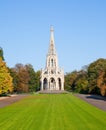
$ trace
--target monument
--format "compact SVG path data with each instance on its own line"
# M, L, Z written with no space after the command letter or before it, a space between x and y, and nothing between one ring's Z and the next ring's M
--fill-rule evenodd
M62 69L60 68L59 67L58 63L58 59L55 47L54 36L54 31L53 27L51 27L50 32L50 43L48 52L46 60L46 65L45 69L41 71L41 91L46 91L44 90L49 91L50 89L50 91L52 90L57 91L64 90L64 73Z

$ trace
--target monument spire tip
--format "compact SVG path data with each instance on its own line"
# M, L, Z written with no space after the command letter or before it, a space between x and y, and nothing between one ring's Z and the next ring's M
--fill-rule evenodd
M51 28L50 31L53 32L54 30L53 26L51 24Z

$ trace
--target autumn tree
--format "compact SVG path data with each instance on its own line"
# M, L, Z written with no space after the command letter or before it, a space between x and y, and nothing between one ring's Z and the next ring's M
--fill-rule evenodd
M89 92L92 93L97 94L101 94L101 90L105 92L106 91L105 88L105 79L106 73L105 75L106 67L106 59L101 59L103 58L99 59L96 61L90 64L88 68L88 76L89 88ZM102 95L104 95L103 93Z
M22 93L23 92L34 92L39 90L40 88L40 71L35 72L33 66L30 64L25 65L21 64L16 64L14 68L10 68L9 71L10 69L10 73L13 78L14 90L14 92Z
M20 64L16 64L15 68L17 73L18 81L17 91L20 92L29 92L29 88L28 84L30 79L28 71L24 65Z
M100 92L102 96L106 96L106 70L100 72L98 77L97 80L97 85L100 90Z
M3 61L1 57L0 58L0 95L3 94L7 93L11 93L13 90L13 88L12 77L11 77L5 62Z

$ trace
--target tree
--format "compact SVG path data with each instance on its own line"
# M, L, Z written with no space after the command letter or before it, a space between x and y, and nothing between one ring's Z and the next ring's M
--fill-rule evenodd
M30 79L28 71L26 67L27 66L25 66L22 64L16 64L15 67L10 69L11 76L13 77L14 88L14 92L22 93L25 92L29 92L29 81Z
M28 87L29 83L28 85L30 79L29 74L27 69L24 65L20 64L16 64L15 68L17 73L18 81L18 86L17 91L20 92L29 92L29 85Z
M14 68L9 69L12 77L13 77L14 91L15 92L21 93L24 92L34 92L39 90L40 88L40 71L35 72L33 66L30 64L25 65L21 64L16 64Z
M6 63L3 61L1 57L0 58L0 96L2 94L9 93L13 91L13 88L12 77L11 77L7 67L6 68Z
M3 60L4 60L3 51L3 50L0 46L0 56L2 59Z
M77 74L77 71L72 71L74 72L68 73L65 75L65 90L69 90L74 91L75 89L75 83L77 76L78 72Z
M101 72L100 73L97 79L97 85L100 90L100 92L102 96L106 96L106 70Z
M75 84L76 88L75 86L75 91L81 93L88 93L88 86L87 73L85 70L82 70L78 72L78 75L76 79Z
M88 68L88 76L89 88L89 92L95 94L101 94L101 90L103 92L105 88L104 85L105 87L105 79L106 73L105 75L106 67L106 59L101 59L103 58L99 59L96 61L90 64ZM104 95L103 93L102 95Z
M40 90L40 79L41 71L37 71L35 74L35 78L36 76L35 81L36 87L36 91Z
M28 82L29 86L29 91L31 92L35 92L36 90L36 74L32 65L31 64L27 64L29 65L26 65L26 68L29 74L30 79L29 80L29 84Z
M92 63L88 66L84 66L81 71L74 71L70 73L66 73L65 78L65 89L68 90L75 91L81 93L85 93L98 94L104 96L106 96L106 59L101 58Z
M19 81L18 74L15 69L16 68L9 68L9 70L10 74L13 79L13 89L14 87L13 91L16 92L18 91L18 83Z

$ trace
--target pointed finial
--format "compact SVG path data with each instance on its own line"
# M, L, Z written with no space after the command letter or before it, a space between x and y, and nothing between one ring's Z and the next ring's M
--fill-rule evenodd
M54 30L52 25L50 31L53 32Z
M56 54L55 46L54 39L54 31L53 26L51 26L50 31L50 44L48 54L51 55Z

